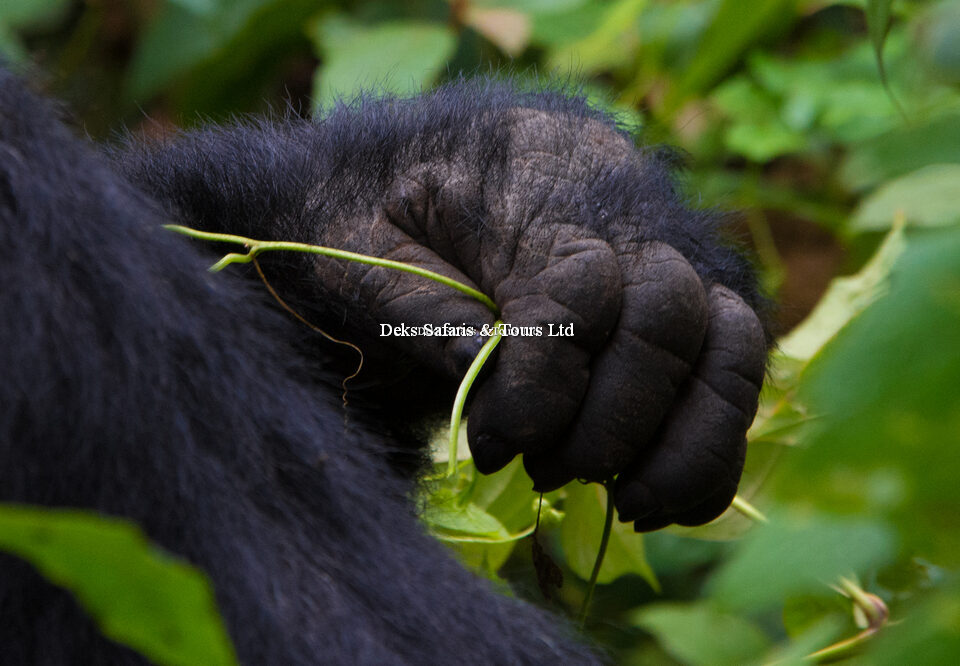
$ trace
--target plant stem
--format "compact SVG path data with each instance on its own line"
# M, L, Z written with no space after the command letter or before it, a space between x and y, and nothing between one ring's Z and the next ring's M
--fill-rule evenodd
M498 320L494 325L495 331L482 347L468 369L458 389L452 409L450 425L450 439L448 453L448 465L447 476L452 476L456 474L458 468L457 459L457 454L460 424L467 395L471 387L482 368L502 337L497 331L502 322Z
M743 515L758 523L769 523L768 517L746 500L738 495L733 500L731 506Z
M446 285L476 299L488 307L498 317L499 309L487 295L467 285L441 274L409 264L322 246L294 242L262 241L231 234L207 232L180 225L168 224L163 227L186 236L202 240L240 244L250 249L246 254L228 253L209 269L216 272L233 263L249 263L255 260L258 254L269 251L294 251L308 253L393 269L417 275ZM453 407L451 418L448 476L455 475L457 468L457 450L460 424L468 392L483 366L502 336L495 332L481 348L460 384ZM498 328L502 321L498 320L494 326Z
M236 235L206 232L179 225L170 224L163 226L167 229L190 237L202 240L240 244L250 248L246 254L230 253L226 255L210 268L211 272L216 272L233 263L248 263L261 253L271 251L293 251L314 254L393 269L417 275L446 285L478 300L498 316L499 308L487 295L474 288L439 273L402 262L380 258L322 246L303 243L274 241L262 241Z
M876 595L866 592L855 582L846 578L840 577L840 586L834 588L851 599L853 603L867 617L868 626L856 635L840 641L806 656L805 660L819 663L835 661L856 654L863 645L879 632L889 619L889 610L884 602Z
M584 628L590 605L605 555L611 534L614 509L614 505L611 479L601 484L606 490L606 511L603 530L598 551L588 585L586 594L579 613L578 624L581 630Z

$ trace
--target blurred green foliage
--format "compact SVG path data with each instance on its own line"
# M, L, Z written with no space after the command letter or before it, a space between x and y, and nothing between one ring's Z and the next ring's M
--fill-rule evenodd
M89 132L105 136L122 125L189 124L283 105L304 115L365 90L409 94L460 76L509 71L516 77L567 81L651 141L671 143L689 153L691 166L678 182L693 200L747 211L734 232L755 248L765 282L781 300L781 333L754 428L741 495L771 515L770 525L756 525L732 510L710 525L640 536L617 524L586 629L623 663L745 664L795 661L842 638L859 636L850 652L862 664L950 664L960 662L960 455L960 136L960 0L757 0L414 0L410 2L308 0L22 1L0 5L0 51L18 62L36 61L49 75L50 88L77 108ZM537 538L566 574L554 607L573 615L583 598L600 535L605 499L601 487L573 485L545 496L541 507L518 461L493 476L481 477L465 459L457 476L428 483L424 524L474 569L540 604L528 538L541 514ZM831 588L841 575L888 605L892 622L873 627L863 606Z
M51 581L70 590L96 621L104 634L139 651L157 663L188 666L198 664L225 666L237 663L232 647L216 608L213 592L203 575L192 567L152 547L139 529L123 521L71 510L56 510L4 505L0 509L0 549L27 559Z

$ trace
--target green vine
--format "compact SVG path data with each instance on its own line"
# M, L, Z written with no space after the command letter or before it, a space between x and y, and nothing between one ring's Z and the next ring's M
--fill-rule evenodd
M586 594L581 606L578 617L578 625L582 631L585 625L590 605L612 532L612 525L614 510L613 487L613 478L601 483L606 490L606 509L603 530L599 547L587 588Z
M423 277L451 287L483 303L495 316L499 316L499 308L487 295L467 285L441 274L409 264L312 244L277 241L261 241L237 235L207 232L180 225L168 224L164 228L189 237L201 240L239 244L249 248L247 253L229 253L209 268L210 272L217 272L229 265L254 262L259 254L269 251L293 251L314 254L402 271ZM457 453L460 423L468 392L482 368L502 337L498 332L501 322L498 318L493 333L480 350L460 383L451 414L448 471L448 476L455 476L457 469Z
M499 308L487 295L474 288L441 274L409 264L322 246L303 243L278 241L262 241L236 235L206 232L180 225L168 224L163 227L186 236L202 240L232 243L246 246L249 250L245 253L229 253L208 269L212 272L217 272L231 264L251 263L260 253L271 251L293 251L314 254L397 270L421 276L451 287L483 303L495 316L499 316Z
M501 323L499 319L495 324L495 331L484 344L468 369L458 389L453 406L450 423L450 435L448 453L448 463L447 476L453 476L457 473L458 467L457 463L459 431L462 415L468 393L487 360L500 341L502 337L498 331Z

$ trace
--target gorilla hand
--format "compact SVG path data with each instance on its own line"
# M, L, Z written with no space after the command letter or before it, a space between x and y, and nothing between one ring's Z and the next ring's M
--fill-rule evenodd
M734 290L715 279L716 265L697 271L671 241L691 246L685 233L701 243L713 243L709 228L696 229L697 216L675 202L657 158L634 149L630 141L602 122L577 114L515 107L500 115L477 113L453 139L424 132L420 140L437 148L403 150L381 200L347 223L323 225L318 239L326 244L417 264L477 286L500 306L504 322L541 335L505 337L491 372L476 389L469 417L468 436L477 469L490 473L521 453L538 490L552 490L575 477L598 481L617 476L615 497L621 520L634 520L638 530L656 529L672 522L697 525L719 515L734 497L743 463L746 431L754 415L765 364L765 335L756 313ZM431 323L490 324L493 315L463 295L413 276L375 268L318 262L315 270L329 293L352 288L376 321L416 326ZM473 339L412 337L392 341L422 361L459 377L481 342ZM571 323L574 336L549 338L548 332Z
M319 244L415 264L477 287L499 304L504 322L543 335L505 337L473 396L467 434L475 462L481 472L494 472L520 453L537 490L551 490L576 477L600 482L616 475L615 498L621 520L635 521L637 530L706 522L722 512L734 496L745 456L745 433L754 415L765 365L766 333L754 310L759 300L747 265L716 239L714 215L687 210L673 191L665 161L651 150L637 150L629 139L579 101L552 94L522 95L502 88L460 84L414 100L388 100L337 109L319 123L286 126L284 156L253 155L262 172L246 173L240 156L258 150L247 132L235 141L238 160L220 160L222 172L202 175L218 184L209 193L218 197L236 183L234 201L174 201L187 218L209 225L217 214L225 231ZM368 336L365 352L385 346L458 382L484 340L479 337L416 336L376 338L380 325L490 325L495 317L484 305L448 287L406 273L325 258L309 258L307 281L302 270L285 280L328 309L327 318ZM196 164L208 152L229 153L230 132L215 132L184 143ZM238 203L258 179L269 193L261 211ZM150 190L182 191L181 174L151 175ZM573 336L548 336L550 330L572 324ZM277 137L271 136L263 151L276 151ZM278 191L277 182L294 183Z

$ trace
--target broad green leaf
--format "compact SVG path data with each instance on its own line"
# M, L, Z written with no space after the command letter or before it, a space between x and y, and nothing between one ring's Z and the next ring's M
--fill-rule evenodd
M535 523L539 495L533 492L532 483L525 471L519 456L501 470L491 475L478 474L472 490L471 501L492 515L511 532L520 531Z
M560 540L567 563L577 576L589 581L600 544L605 514L606 501L606 490L599 484L582 484L576 482L566 485L567 494L564 504L565 516L560 529ZM600 584L608 583L623 575L632 574L639 575L647 581L653 589L659 591L659 583L644 554L643 536L633 531L632 523L620 523L615 517L607 550L598 578Z
M495 518L473 503L461 503L456 495L445 490L433 494L423 512L422 519L432 531L441 536L445 535L473 537L493 540L508 539L512 536L505 527Z
M943 665L960 663L960 582L955 578L951 583L931 593L925 594L904 610L903 619L887 627L871 642L868 657L869 663L881 666L899 666L903 664L918 664Z
M519 457L498 472L488 475L481 475L470 461L464 428L462 445L458 452L465 456L456 477L445 476L446 464L438 464L436 469L442 469L439 476L427 484L429 494L423 498L426 506L423 518L435 536L446 543L456 552L463 563L485 576L495 579L497 571L524 537L531 533L536 522L539 496L532 492L530 479L526 475ZM447 447L446 436L434 438L434 451L442 452L440 463L445 463ZM550 501L544 498L544 519L551 515Z
M190 114L189 120L194 120L199 112L210 118L233 118L238 110L260 111L270 104L266 100L277 96L276 86L285 69L289 69L290 58L300 57L311 48L305 27L318 10L317 0L276 0L261 6L228 38L180 79L169 97L181 112Z
M729 150L757 162L766 162L778 156L803 150L806 146L806 139L803 133L790 128L781 120L775 100L745 77L737 77L724 84L715 91L711 98L713 102L732 123L725 133L725 144Z
M935 117L923 123L899 127L856 146L846 159L840 171L841 179L852 189L861 190L887 180L904 175L928 165L949 163L960 164L960 115L953 113Z
M683 72L675 85L665 106L668 112L688 97L708 89L731 67L752 44L772 28L793 22L795 14L794 2L790 0L757 0L753 3L740 0L723 0L713 20L700 41L696 56Z
M809 136L817 128L824 128L833 140L844 143L865 140L900 124L900 120L886 90L878 79L869 46L864 43L853 46L841 55L833 58L796 58L774 57L762 52L753 53L748 60L750 72L759 85L780 99L780 118L787 127ZM906 56L906 41L900 33L896 39L891 39L891 52L899 58Z
M850 631L844 632L850 622L844 618L830 615L824 618L801 634L795 636L791 636L789 641L777 645L766 655L761 663L765 665L790 666L804 666L813 663L808 657L811 653L833 644L849 635Z
M488 542L452 541L445 539L458 554L462 562L490 578L495 578L497 572L517 546L526 541L514 537L529 534L536 522L539 496L532 492L532 483L525 473L519 457L495 474L482 475L473 468L472 463L460 473L475 474L473 481L465 491L465 495L471 503L495 518L512 536L507 539L493 539ZM549 503L544 500L544 519L550 512Z
M726 206L750 209L763 208L769 210L785 211L815 222L828 229L841 228L847 221L848 213L835 202L823 199L816 194L807 194L768 178L759 178L755 175L717 170L692 170L681 183L688 196L700 198L705 201L722 202Z
M889 228L898 216L903 216L909 223L919 226L943 226L960 222L960 164L942 164L928 166L884 184L862 201L854 213L850 225L851 230L884 230Z
M0 4L0 24L15 30L31 27L60 19L71 4L70 0L8 0Z
M228 40L260 5L264 4L264 0L243 0L231 4L230 10L216 13L207 17L195 13L180 5L168 4L160 10L157 16L148 26L140 39L129 66L126 86L128 98L138 100L148 98L167 86L180 75L211 55L218 46Z
M895 552L895 539L893 531L882 523L817 515L809 515L803 518L786 514L774 514L770 524L759 526L747 535L731 558L720 567L710 580L707 588L711 598L726 608L749 612L760 611L782 604L792 595L816 593L842 575L862 573L889 562Z
M801 151L805 147L806 142L803 136L784 127L779 123L772 119L770 123L764 122L755 124L737 123L726 132L725 141L728 149L755 162L766 162L776 157Z
M756 626L743 618L720 611L707 601L694 603L659 603L646 606L631 615L632 623L653 634L671 655L682 662L694 666L740 666L760 657L772 645L768 637Z
M217 2L212 11L196 12L179 4L166 4L147 28L139 41L128 70L125 94L128 100L141 100L151 97L203 64L220 61L221 65L212 77L209 71L198 86L223 91L226 85L250 87L251 70L264 59L277 60L266 55L281 50L302 32L302 19L318 8L312 0L234 0L230 2ZM210 91L202 90L201 94L211 97Z
M565 47L587 37L596 29L603 19L606 6L597 2L588 2L559 13L547 15L535 14L533 18L532 29L532 41L557 49ZM564 69L573 64L568 62L563 64Z
M832 618L849 622L851 619L851 601L832 589L824 588L823 593L793 597L785 604L782 615L784 627L790 637L800 637L823 623L825 619Z
M21 42L16 33L21 30L35 28L40 26L54 23L63 18L71 3L67 0L8 0L0 4L0 55L4 56L14 63L21 63L27 60L27 54Z
M960 262L960 228L931 230L912 238L891 271L888 291L834 337L806 370L800 396L819 417L805 447L793 449L771 483L780 498L803 496L808 503L831 510L855 512L895 522L910 551L940 565L955 566L960 562L960 485L960 458L955 454L960 442Z
M433 81L451 56L456 45L456 39L451 30L442 24L416 21L396 21L367 26L350 21L343 17L333 16L317 23L313 33L314 44L324 60L314 77L314 94L317 104L326 107L338 98L349 98L362 90L408 94L418 92Z
M606 10L596 29L584 38L572 44L558 49L550 56L548 64L551 68L562 71L570 70L587 73L594 73L619 67L632 62L639 40L637 19L647 4L647 0L616 0Z
M652 569L662 578L682 577L691 571L704 570L714 565L727 553L731 552L731 548L734 544L728 541L687 538L668 529L644 534L645 555Z
M219 616L211 588L202 574L192 567L152 546L136 526L126 522L80 511L44 509L0 504L0 549L24 558L53 583L70 591L108 637L132 648L159 664L232 664L236 662L231 644Z
M835 278L813 312L789 334L780 340L778 346L778 356L796 360L806 364L854 318L885 293L892 267L906 248L902 224L892 229L874 256L855 276Z

